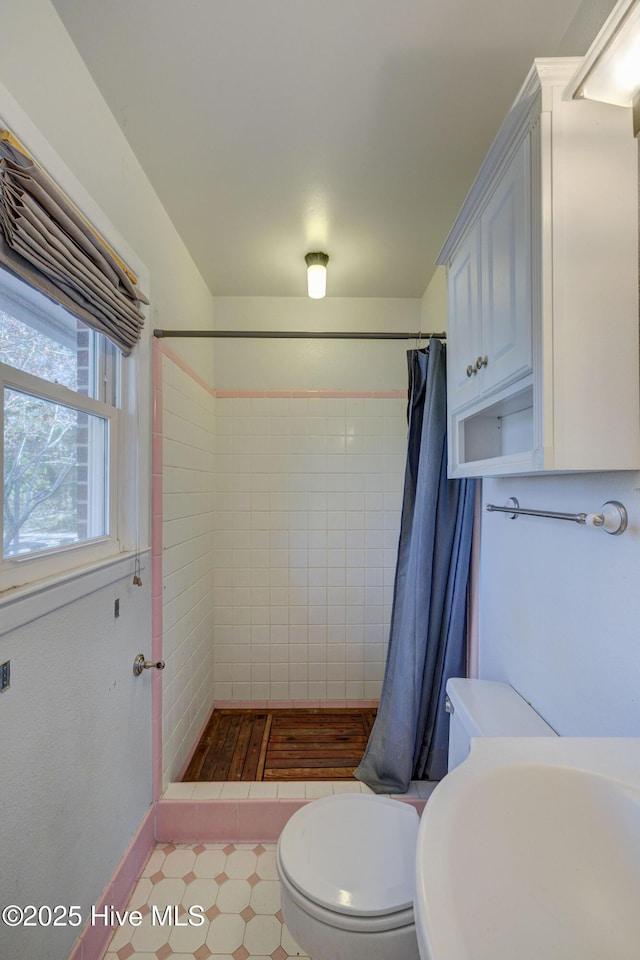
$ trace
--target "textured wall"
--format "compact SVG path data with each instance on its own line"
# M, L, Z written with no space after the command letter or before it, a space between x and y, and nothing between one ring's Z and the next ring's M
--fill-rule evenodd
M2 903L82 905L84 915L101 894L151 803L151 721L150 676L133 679L133 656L151 653L150 570L146 565L143 588L132 587L130 576L74 601L65 587L63 606L56 609L58 591L50 589L11 605L11 620L21 617L25 625L0 635L0 662L11 659L12 685L0 698L0 797L1 899ZM192 327L211 323L212 299L187 252L48 0L8 0L2 6L0 117L120 250L135 251L133 267L147 267L153 304L139 353L140 367L127 366L141 401L140 468L142 547L148 546L150 414L149 329L166 318ZM71 927L25 931L1 927L0 957L66 959L79 930ZM210 351L193 359L205 368L213 365ZM1 609L0 630L7 629L9 614ZM120 598L120 618L114 620L114 599Z
M514 521L497 514L483 514L481 551L480 640L480 675L485 678L506 680L516 688L561 735L640 736L640 646L638 639L640 600L636 577L640 565L640 475L626 473L484 481L483 502L505 503L509 496L516 496L523 507L572 512L598 512L606 499L622 500L629 512L629 529L616 538L600 530L560 521L521 517Z
M0 660L11 659L12 686L0 698L0 763L3 773L0 782L2 868L0 872L0 903L5 904L79 905L85 920L148 808L151 782L150 707L148 677L133 679L132 666L135 653L145 652L145 639L149 634L149 598L147 570L143 589L132 587L131 576L0 637ZM70 927L22 929L0 926L0 956L19 960L38 957L65 960L79 931ZM120 598L120 618L114 621L114 599Z

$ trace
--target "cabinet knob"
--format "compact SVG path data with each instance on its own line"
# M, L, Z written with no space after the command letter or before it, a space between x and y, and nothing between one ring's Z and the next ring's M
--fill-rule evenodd
M466 374L468 378L469 378L477 373L477 371L476 367L470 364L469 364L466 369Z
M476 361L476 371L478 371L483 367L487 367L488 363L488 356L483 356L485 357L479 356Z

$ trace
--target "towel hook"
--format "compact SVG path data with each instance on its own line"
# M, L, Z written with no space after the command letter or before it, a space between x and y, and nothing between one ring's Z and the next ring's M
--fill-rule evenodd
M150 661L146 660L143 654L139 654L134 658L133 671L135 677L139 676L145 669L152 669L163 670L165 667L165 663L163 660L155 661Z

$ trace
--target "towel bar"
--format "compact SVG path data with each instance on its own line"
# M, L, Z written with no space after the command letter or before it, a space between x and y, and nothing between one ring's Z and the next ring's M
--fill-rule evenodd
M619 535L626 530L628 522L628 514L623 504L616 500L607 501L603 504L601 513L572 513L547 511L525 508L521 508L516 497L510 497L505 506L499 506L492 504L486 504L485 509L489 512L500 512L508 514L510 519L515 519L521 515L567 520L584 525L603 528L605 532L614 535Z

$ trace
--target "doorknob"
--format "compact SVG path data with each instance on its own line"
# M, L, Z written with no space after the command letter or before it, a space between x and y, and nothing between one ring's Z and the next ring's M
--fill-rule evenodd
M134 676L138 676L146 669L150 669L154 668L162 671L165 667L165 662L161 660L157 661L150 661L146 660L143 654L139 654L134 658L133 670Z

